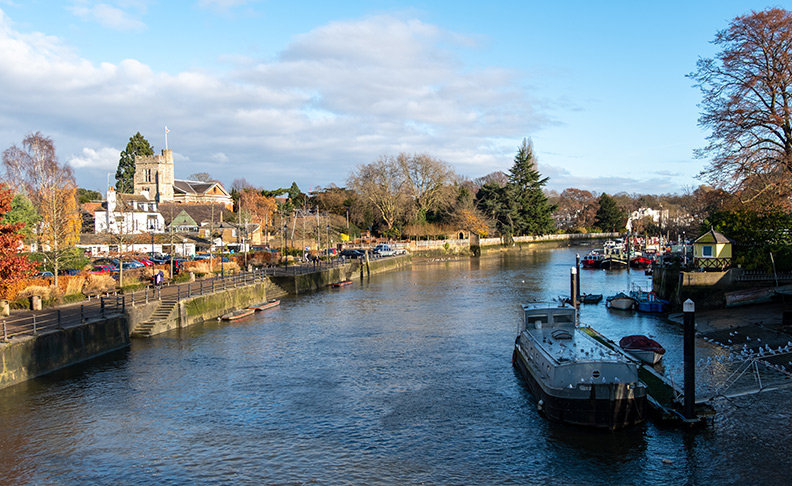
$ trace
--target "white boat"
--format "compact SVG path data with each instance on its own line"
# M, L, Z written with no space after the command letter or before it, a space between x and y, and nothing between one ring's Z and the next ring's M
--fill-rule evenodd
M647 387L638 379L638 364L623 354L609 348L579 328L576 322L576 309L567 306L555 307L523 305L523 326L514 344L513 363L520 371L536 399L540 410L550 419L571 424L610 429L620 428L640 423L646 419Z
M606 298L606 306L613 309L622 310L629 310L634 309L636 305L636 301L632 297L622 292Z
M656 341L643 335L632 335L623 337L618 344L625 352L650 365L657 364L662 358L666 351L665 348Z

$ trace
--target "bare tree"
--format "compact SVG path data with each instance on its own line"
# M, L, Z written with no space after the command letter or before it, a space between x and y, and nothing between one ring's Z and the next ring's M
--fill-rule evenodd
M377 211L385 224L388 230L392 229L408 206L408 200L404 192L404 174L397 160L392 157L382 156L375 162L360 166L348 177L348 187L358 193L361 199Z
M407 196L413 199L418 221L425 221L427 213L431 210L436 210L449 207L453 202L455 191L453 184L456 180L456 176L453 170L449 165L426 154L418 154L411 156L401 152L396 159L404 175L404 189Z
M722 49L714 59L700 59L697 64L697 70L689 75L703 93L702 110L698 125L711 130L708 145L695 153L698 158L712 157L711 165L700 174L717 187L743 192L743 201L749 201L766 192L773 194L775 200L789 192L789 181L792 176L792 13L777 7L735 18L726 29L717 33L713 42Z
M58 272L61 261L71 247L78 242L81 223L77 200L77 186L71 168L67 165L59 165L56 155L53 141L39 132L24 138L21 149L15 145L3 152L3 161L9 179L14 181L27 195L36 208L41 218L37 233L40 248L50 259L54 270L56 287L58 283Z

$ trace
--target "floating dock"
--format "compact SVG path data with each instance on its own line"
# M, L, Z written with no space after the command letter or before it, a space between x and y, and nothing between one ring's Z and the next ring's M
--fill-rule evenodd
M714 420L715 410L708 401L697 402L695 405L696 417L692 419L685 417L683 413L684 395L681 389L667 378L659 373L652 367L639 361L638 376L647 387L648 391L648 400L653 412L653 419L662 423L677 424L690 426L709 425ZM633 359L614 342L590 327L581 327L581 329L592 337L615 351L623 354L629 358Z

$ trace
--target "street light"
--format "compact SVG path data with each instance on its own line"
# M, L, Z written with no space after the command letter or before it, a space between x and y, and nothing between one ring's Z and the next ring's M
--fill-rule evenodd
M154 256L154 233L153 228L150 232L151 238L151 253L150 257L153 258Z
M286 240L288 227L287 224L284 224L283 229L283 253L282 257L284 264L285 267L286 265Z
M330 227L329 224L326 227L326 243L328 247L328 253L329 251L330 246L329 231ZM328 255L329 257L329 252Z

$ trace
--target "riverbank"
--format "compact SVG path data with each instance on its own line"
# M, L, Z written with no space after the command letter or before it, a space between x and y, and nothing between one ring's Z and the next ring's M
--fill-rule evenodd
M769 302L771 303L757 304L719 309L714 309L695 312L695 320L697 332L706 333L742 327L759 325L781 330L784 326L783 319L784 311L789 309L789 305L782 302ZM684 317L683 313L673 313L668 315L668 319L679 324L683 324Z

